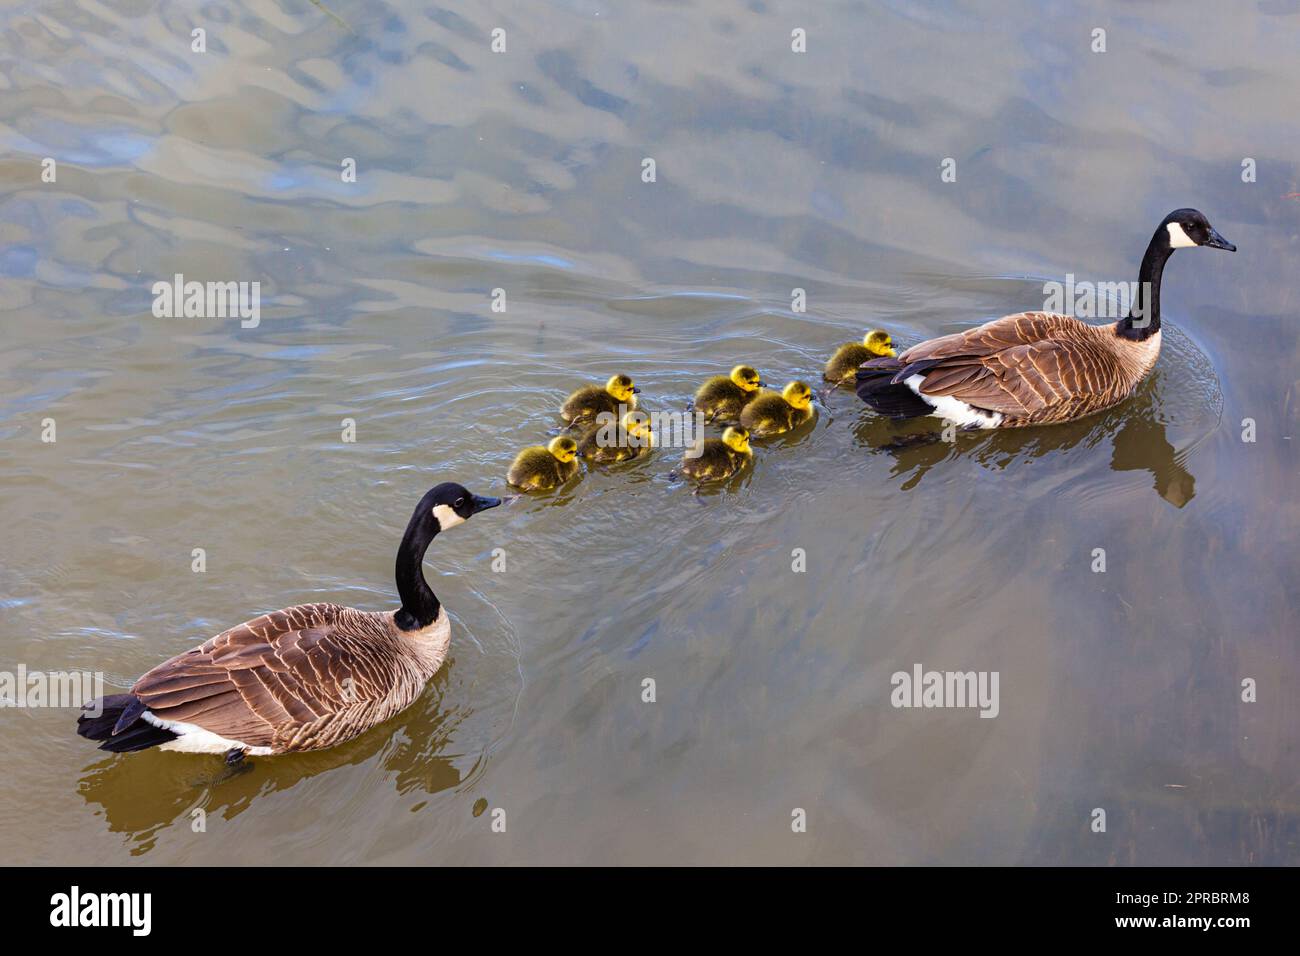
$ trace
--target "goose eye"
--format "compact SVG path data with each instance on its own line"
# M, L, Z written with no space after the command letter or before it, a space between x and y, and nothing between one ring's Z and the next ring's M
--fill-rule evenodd
M462 497L458 498L455 504L455 509L460 509L464 504L465 499Z

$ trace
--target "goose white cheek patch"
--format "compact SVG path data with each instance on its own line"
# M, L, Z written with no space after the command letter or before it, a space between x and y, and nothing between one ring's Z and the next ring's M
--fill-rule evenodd
M1183 248L1196 246L1196 244L1186 233L1180 224L1176 222L1167 223L1167 230L1169 234L1170 244L1172 248Z
M465 520L449 506L444 504L440 504L433 507L432 511L439 524L441 529L445 531L461 523Z

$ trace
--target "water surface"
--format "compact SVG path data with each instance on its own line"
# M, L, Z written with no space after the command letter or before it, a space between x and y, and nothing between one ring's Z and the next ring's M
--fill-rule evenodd
M1240 252L1180 251L1164 273L1165 347L1155 373L1126 405L1076 424L890 449L899 432L844 391L827 395L814 428L760 448L752 475L698 497L672 481L669 452L488 513L434 543L425 570L454 617L453 656L415 706L384 726L332 751L261 761L231 777L211 758L153 752L108 757L75 735L69 710L0 710L0 838L8 862L291 863L1294 863L1297 859L1296 451L1300 3L941 3L645 2L357 3L281 3L17 2L0 15L0 510L0 669L101 669L118 689L161 660L259 612L308 600L391 608L393 552L412 505L433 482L452 479L496 495L515 450L556 433L558 403L575 384L627 371L652 409L683 408L699 379L746 360L773 382L815 376L833 348L880 324L904 345L1044 303L1044 280L1129 281L1154 226L1172 207L1198 206ZM914 666L1000 673L1000 714L890 707L890 674ZM173 277L261 282L262 323L153 317L151 284ZM790 52L792 29L807 30L807 54ZM1107 52L1091 52L1093 28L1107 29ZM57 160L57 182L40 181L43 158ZM791 833L793 809L807 811L808 832Z

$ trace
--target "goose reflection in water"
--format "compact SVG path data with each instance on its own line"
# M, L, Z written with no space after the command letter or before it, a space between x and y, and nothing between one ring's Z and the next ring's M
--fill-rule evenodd
M934 467L950 459L969 457L986 467L999 469L1080 446L1095 449L1109 439L1112 447L1110 470L1117 472L1146 470L1152 475L1154 491L1169 504L1181 509L1195 496L1195 480L1185 463L1190 447L1179 451L1168 437L1168 424L1160 418L1158 377L1146 382L1131 400L1101 414L1077 422L1045 427L992 432L956 430L952 441L944 441L942 427L931 418L901 426L879 416L869 416L855 429L859 443L894 457L891 477L905 476L900 488L907 491L917 486Z
M449 753L452 738L474 713L470 707L453 708L444 698L445 673L432 683L423 701L355 739L330 749L250 759L244 764L229 768L207 756L147 751L125 757L114 755L85 767L77 790L88 804L100 807L109 831L130 835L133 856L151 851L162 831L171 825L192 829L200 815L229 821L250 808L257 798L288 790L309 779L344 766L371 764L371 774L390 781L399 794L422 792L432 794L467 786L479 778L487 764L487 752Z

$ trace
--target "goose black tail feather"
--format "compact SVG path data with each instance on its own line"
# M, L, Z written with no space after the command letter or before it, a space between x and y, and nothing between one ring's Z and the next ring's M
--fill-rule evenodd
M99 749L114 752L130 752L149 748L176 739L178 735L170 731L156 727L143 720L140 715L145 709L143 703L132 694L107 695L98 701L99 715L84 713L78 717L78 734L89 739L103 742Z
M131 752L147 749L177 739L178 735L168 730L153 726L143 721L139 721L128 730L113 736L101 743L99 749L116 753Z
M930 415L935 409L914 393L902 380L906 377L903 373L915 371L916 362L906 367L897 358L881 357L865 362L856 373L856 390L859 397L877 413L899 419Z

